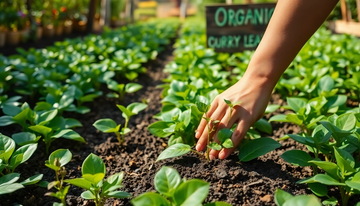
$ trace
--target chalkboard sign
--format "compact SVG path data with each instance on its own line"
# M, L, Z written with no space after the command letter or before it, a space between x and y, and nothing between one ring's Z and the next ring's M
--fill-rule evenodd
M258 46L273 13L276 3L267 3L265 4L257 4L235 5L212 5L206 6L207 42L207 46L210 48L214 48L216 52L228 52L226 53L240 52L246 50L254 50Z

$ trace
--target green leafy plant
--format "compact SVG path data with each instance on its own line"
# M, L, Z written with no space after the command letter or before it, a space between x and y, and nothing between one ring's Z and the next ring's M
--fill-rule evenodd
M274 196L275 202L277 206L284 206L303 205L320 206L322 205L317 198L313 195L302 195L294 196L289 193L284 191L280 189L277 189Z
M33 155L37 148L37 144L35 143L22 146L16 150L15 149L15 141L8 137L0 133L0 174L2 175L14 172L17 166L18 166L26 161Z
M15 169L21 164L28 160L33 154L37 148L37 144L29 144L21 147L15 150L15 142L10 138L0 133L0 194L6 194L11 193L19 189L24 188L24 186L29 185L35 184L41 180L43 176L42 174L38 174L28 178L19 183L17 183L20 177L20 173L14 173Z
M56 178L54 182L47 183L47 189L49 190L54 187L57 191L56 193L52 192L49 192L44 195L49 196L50 196L58 198L61 202L61 204L65 206L66 204L66 194L67 194L70 187L71 186L64 186L64 179L67 173L67 172L64 166L72 159L72 153L67 149L58 149L50 154L49 158L50 159L45 162L45 166L49 167L50 169L54 170Z
M330 113L334 113L338 111L340 106L342 106L346 103L347 97L343 95L338 95L327 98L322 96L307 100L303 98L291 97L287 98L288 106L284 107L292 110L296 113L281 114L275 115L270 118L269 122L273 121L284 122L290 122L300 126L303 132L309 136L311 135L312 131L316 126L318 122L324 119L326 114Z
M131 117L137 114L141 111L147 108L147 104L141 103L131 103L131 104L126 107L125 107L121 105L117 105L118 108L122 111L122 115L125 119L125 123L124 127L120 129L121 125L116 123L114 120L110 119L101 119L96 121L93 125L95 128L105 133L115 133L119 142L122 143L125 139L125 135L131 131L128 127L128 123L129 123Z
M176 170L170 167L163 166L156 174L154 180L154 186L158 193L152 192L143 193L130 201L135 206L157 206L159 205L168 206L175 205L173 206L188 205L202 205L202 203L205 199L209 191L209 184L201 180L196 179L188 180L182 179ZM213 203L205 204L205 206L229 206L230 204L223 202L215 202Z
M107 82L108 88L112 90L118 92L116 93L111 93L106 96L111 97L119 98L121 102L123 99L125 94L128 93L133 93L141 89L143 86L139 84L135 83L129 83L125 85L126 84L119 84L115 81L112 80L112 81Z
M96 206L103 206L108 198L112 197L115 198L128 198L132 196L129 193L116 190L121 188L121 184L124 176L124 172L117 173L110 176L105 180L106 170L105 165L101 158L91 153L84 161L81 168L82 174L82 178L68 179L63 181L76 186L87 190L80 195L85 199L94 200Z

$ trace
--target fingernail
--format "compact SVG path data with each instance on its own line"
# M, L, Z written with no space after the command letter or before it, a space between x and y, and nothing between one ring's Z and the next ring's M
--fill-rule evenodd
M211 155L209 155L210 160L212 160L216 159L215 156Z
M218 156L220 160L221 159L225 159L225 152L223 151L221 151Z
M198 135L199 137L199 132L196 132L195 137L198 138L199 138Z
M196 146L196 150L198 151L202 151L199 149L201 148L201 144L197 144Z

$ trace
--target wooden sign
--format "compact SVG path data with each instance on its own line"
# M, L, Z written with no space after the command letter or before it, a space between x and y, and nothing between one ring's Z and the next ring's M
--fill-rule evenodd
M273 13L276 3L267 3L265 4L230 5L214 5L206 6L207 42L207 46L210 48L214 48L216 52L228 52L226 53L240 52L246 50L254 50L258 46Z

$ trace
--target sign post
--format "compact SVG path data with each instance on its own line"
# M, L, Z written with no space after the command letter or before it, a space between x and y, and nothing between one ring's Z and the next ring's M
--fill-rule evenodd
M254 50L258 46L273 13L276 3L268 3L266 4L257 4L235 5L216 5L206 6L206 20L207 46L210 48L214 48L216 52L228 52L226 53L240 52L246 50Z

